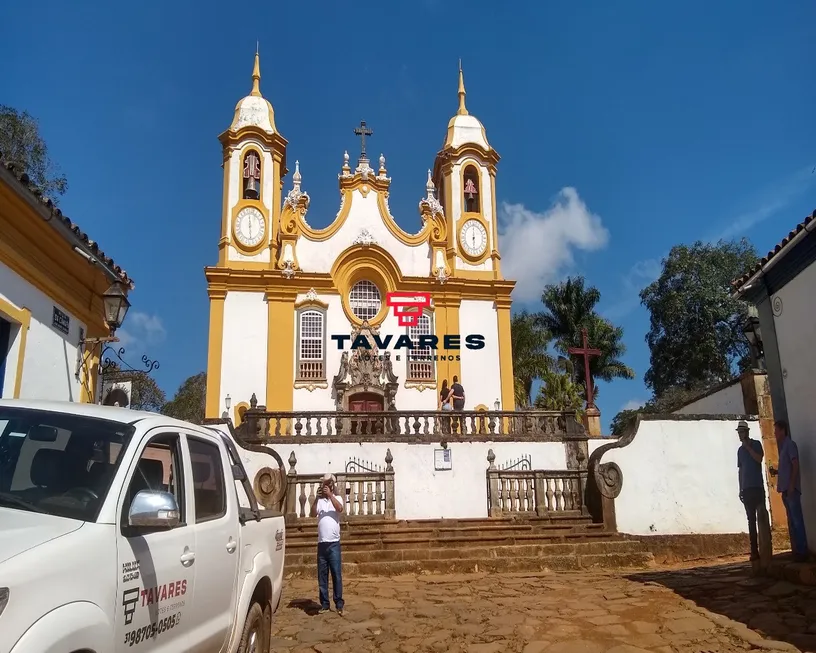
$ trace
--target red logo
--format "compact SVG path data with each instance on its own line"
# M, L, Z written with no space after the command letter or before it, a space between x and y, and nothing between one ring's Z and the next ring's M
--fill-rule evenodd
M399 326L416 326L422 313L422 309L430 306L431 302L430 294L425 292L412 293L410 292L388 292L386 296L386 301L388 306L394 308L393 313L397 317Z

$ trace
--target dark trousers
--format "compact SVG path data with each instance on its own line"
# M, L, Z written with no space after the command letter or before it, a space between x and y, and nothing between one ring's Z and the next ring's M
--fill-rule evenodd
M344 605L342 593L341 548L339 540L338 542L326 542L318 543L317 556L319 595L321 607L329 610L330 604L328 590L328 577L331 572L334 604L337 610L342 610Z
M805 526L801 503L801 493L795 490L793 493L783 492L782 496L787 516L792 553L798 559L806 560L808 557L808 546Z
M751 556L752 560L759 559L760 555L759 553L757 523L758 511L765 508L765 499L764 488L746 488L742 493L742 498L747 516L749 533Z

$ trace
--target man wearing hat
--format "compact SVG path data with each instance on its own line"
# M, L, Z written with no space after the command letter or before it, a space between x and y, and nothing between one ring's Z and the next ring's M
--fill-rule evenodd
M330 611L330 605L328 591L328 577L330 571L332 580L333 598L338 615L342 616L343 612L344 602L342 595L342 581L340 535L340 516L343 511L343 497L338 498L334 493L336 482L336 477L330 473L326 473L323 478L319 494L310 511L310 517L317 517L318 535L317 555L319 596L321 606L320 613Z
M757 440L749 438L749 428L747 422L741 420L736 428L741 444L738 453L737 459L739 479L740 498L744 505L747 514L751 553L751 561L759 561L760 555L758 543L757 526L758 513L765 510L765 498L762 463L764 453L761 443Z

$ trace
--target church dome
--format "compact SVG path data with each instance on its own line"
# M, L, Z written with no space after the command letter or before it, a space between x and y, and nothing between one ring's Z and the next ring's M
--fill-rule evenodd
M456 149L467 144L475 145L487 151L491 150L483 124L475 116L470 115L465 105L465 98L466 94L462 69L460 63L459 74L459 87L458 91L459 103L457 114L452 117L448 125L444 148Z
M270 102L261 95L260 88L260 73L259 54L256 52L252 78L252 89L249 95L243 98L236 104L234 117L230 127L230 131L237 131L245 127L257 127L269 133L277 133L274 117L274 110Z

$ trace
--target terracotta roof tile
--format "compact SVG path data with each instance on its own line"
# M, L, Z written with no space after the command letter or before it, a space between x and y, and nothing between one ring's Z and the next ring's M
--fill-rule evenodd
M99 245L94 241L73 222L58 209L51 200L45 196L40 188L33 184L27 174L18 170L14 163L7 161L0 151L0 165L11 173L17 181L21 191L26 192L34 196L39 202L43 206L75 235L79 241L85 245L94 257L114 271L120 281L132 290L135 286L134 282L125 271L100 249Z
M731 282L735 290L739 291L743 285L766 265L795 237L805 229L812 222L816 219L816 209L812 214L808 216L800 223L778 244L764 257L756 264L741 276Z

